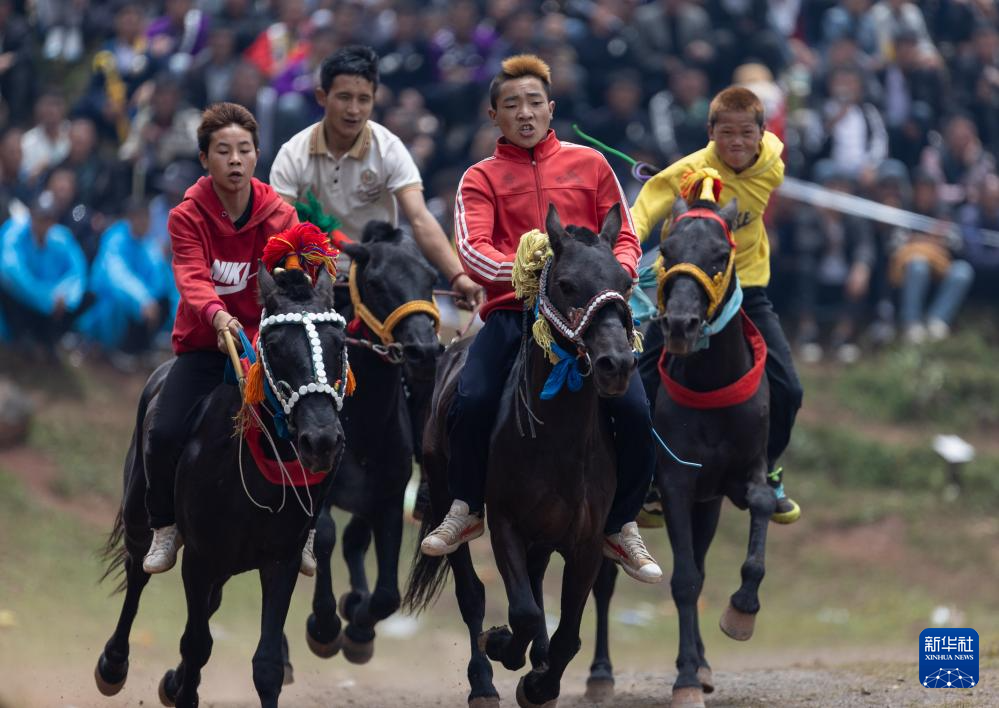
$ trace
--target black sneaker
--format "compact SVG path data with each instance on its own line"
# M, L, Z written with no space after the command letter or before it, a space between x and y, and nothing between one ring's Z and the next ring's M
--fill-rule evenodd
M792 524L800 518L801 512L799 505L785 494L782 482L783 467L778 467L768 474L768 483L775 491L777 502L776 509L770 520L780 524Z

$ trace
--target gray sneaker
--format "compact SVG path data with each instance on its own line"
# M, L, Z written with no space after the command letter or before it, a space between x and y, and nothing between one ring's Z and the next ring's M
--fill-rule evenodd
M317 568L317 564L314 552L315 529L309 531L306 542L302 550L300 566L299 570L301 574L310 577L314 576Z
M607 535L604 542L603 549L604 556L618 563L627 574L637 580L647 583L657 583L662 581L663 575L661 568L649 553L639 532L637 524L632 521L623 526L619 533Z
M460 500L454 500L450 509L443 521L437 528L426 536L421 543L421 551L427 556L440 556L449 554L465 543L481 536L484 532L484 519L480 514L470 514L468 504Z
M179 534L176 524L153 529L153 537L148 551L143 560L143 569L146 573L153 574L162 573L170 570L176 564L177 553L183 542Z

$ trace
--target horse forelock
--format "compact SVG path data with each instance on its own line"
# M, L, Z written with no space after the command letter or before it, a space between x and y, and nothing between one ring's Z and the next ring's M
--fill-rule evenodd
M598 245L600 241L598 234L587 228L582 226L572 225L565 226L566 233L575 241L588 246Z
M390 242L399 241L402 236L402 231L389 223L384 221L371 220L364 227L362 234L361 242L365 244L383 242Z

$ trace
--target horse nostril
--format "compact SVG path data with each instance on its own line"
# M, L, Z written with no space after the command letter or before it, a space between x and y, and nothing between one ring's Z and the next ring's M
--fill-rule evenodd
M314 458L324 458L329 456L334 448L334 439L330 436L321 432L308 432L302 434L300 438L300 444L303 453Z
M615 367L615 363L612 357L605 355L597 358L595 364L597 371L603 374L610 374L614 373Z
M608 376L630 373L636 362L634 356L620 356L604 355L597 358L594 364L595 368L600 374Z
M441 350L438 345L428 345L408 344L403 346L403 354L407 362L414 364L422 364L433 360L439 354Z
M695 315L687 318L684 322L684 333L688 336L695 334L699 331L701 323L701 318Z

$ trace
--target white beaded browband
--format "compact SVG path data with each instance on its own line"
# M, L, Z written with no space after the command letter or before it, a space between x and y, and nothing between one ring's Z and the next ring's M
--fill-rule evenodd
M328 394L334 399L338 412L342 409L346 386L348 367L347 348L343 348L341 363L341 373L339 390L330 384L326 375L322 345L314 323L329 322L341 328L346 328L346 320L334 310L318 313L296 313L267 315L265 310L259 326L260 337L266 329L274 325L293 324L301 324L305 328L312 354L313 370L316 380L300 386L297 391L292 391L286 381L275 382L269 366L265 358L262 342L257 348L260 360L267 381L283 409L285 416L290 416L295 404L307 394L316 393ZM278 383L284 384L281 388Z

